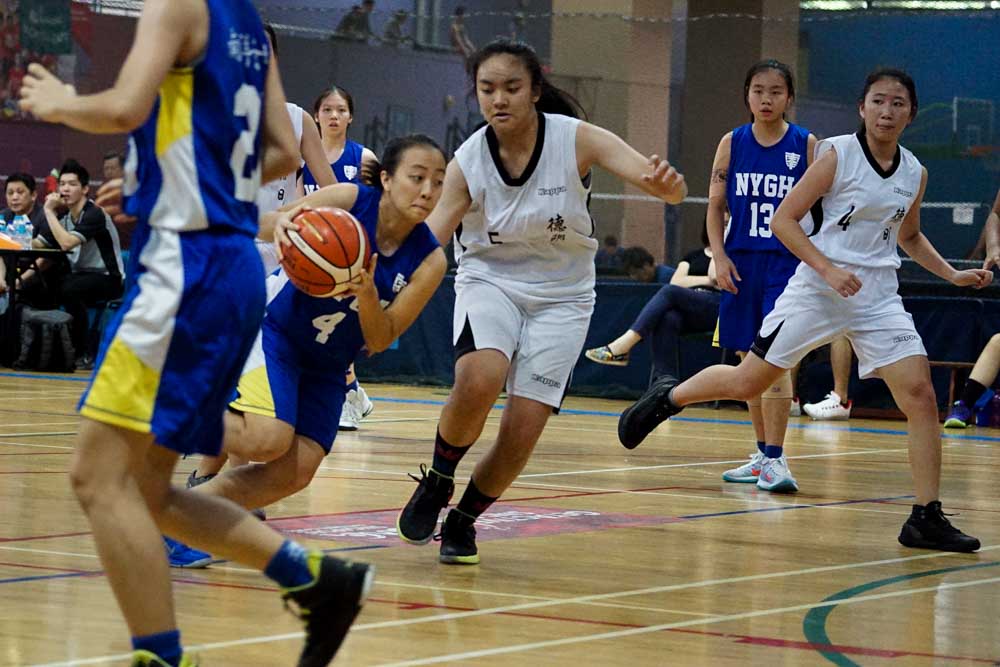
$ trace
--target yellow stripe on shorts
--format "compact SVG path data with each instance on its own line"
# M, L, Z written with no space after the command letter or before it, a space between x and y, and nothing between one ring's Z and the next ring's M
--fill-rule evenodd
M246 373L241 376L238 385L238 398L231 402L230 406L239 411L275 418L276 416L275 404L269 383L266 366L262 365Z
M86 402L80 411L81 415L97 421L145 433L149 432L161 375L141 361L129 347L116 336L108 348L87 396Z
M721 347L720 342L719 324L719 320L717 320L712 340L712 346L717 348Z

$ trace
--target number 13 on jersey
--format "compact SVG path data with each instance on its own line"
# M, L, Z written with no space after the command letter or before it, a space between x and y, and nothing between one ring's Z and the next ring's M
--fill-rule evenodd
M750 237L771 238L773 234L770 226L770 222L775 210L773 204L767 202L763 203L751 202L750 206L751 214L751 222L749 232Z

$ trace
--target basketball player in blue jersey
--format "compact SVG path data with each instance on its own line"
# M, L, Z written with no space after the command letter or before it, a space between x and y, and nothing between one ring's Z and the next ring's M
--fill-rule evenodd
M338 183L361 183L363 173L372 171L378 161L374 153L369 149L356 142L347 139L347 132L353 120L355 106L353 97L348 91L332 85L318 95L313 106L313 116L320 129L324 151ZM357 430L362 419L372 412L374 406L357 380L352 363L347 373L348 395L340 418L340 430L351 431ZM317 181L313 172L308 166L302 170L300 195L315 192L321 185Z
M92 382L81 400L81 423L71 475L74 490L89 521L103 567L132 634L134 665L174 666L195 664L182 651L160 531L261 570L282 587L283 597L297 604L306 620L306 642L298 665L326 666L342 642L371 584L373 568L326 557L283 538L233 503L171 486L171 477L179 454L217 454L222 443L223 413L260 324L265 302L263 272L253 240L257 227L256 195L260 184L297 168L296 152L277 67L251 0L146 0L131 49L111 90L82 96L41 67L33 64L24 84L22 107L41 119L96 133L131 132L125 179L125 211L139 218L132 256L132 276L120 313L108 328Z
M264 507L306 487L332 446L338 430L338 418L346 397L345 371L361 351L373 354L383 351L412 324L436 290L448 266L443 250L424 221L441 195L446 162L442 151L432 139L421 134L391 140L374 187L357 184L338 184L318 190L282 213L263 216L262 235L272 227L280 244L290 244L284 229L298 227L290 219L305 207L335 207L348 210L364 225L375 254L369 268L346 294L328 299L310 296L293 287L282 268L267 278L268 303L261 333L242 372L236 396L226 417L225 451L259 463L229 469L196 488L200 492L222 496L248 508Z
M723 136L714 157L709 193L708 232L716 265L718 284L722 291L719 309L719 345L746 355L764 318L771 310L800 261L774 235L769 222L782 200L802 176L811 160L817 139L806 130L785 120L785 114L794 99L794 83L789 66L771 59L754 64L745 76L744 101L753 119ZM761 489L776 492L797 492L797 482L789 471L783 447L793 392L790 375L785 374L762 394L747 402L758 446L748 463L723 473L724 481L754 483ZM723 240L725 211L730 213L729 231Z
M860 377L881 377L908 420L910 466L917 500L897 540L906 547L966 552L978 550L981 542L952 526L940 503L941 431L926 352L897 291L898 246L926 270L955 285L981 288L991 284L992 272L983 269L955 270L934 248L920 230L919 211L928 175L915 156L897 143L901 134L917 114L917 95L913 79L898 69L879 69L868 75L857 107L864 124L857 134L829 138L819 143L816 160L771 218L774 233L802 262L763 324L751 349L738 367L713 365L680 384L669 377L657 382L620 417L619 436L624 444L638 445L656 426L689 404L720 399L744 400L762 392L812 349L845 335L858 355ZM807 231L799 224L811 212Z

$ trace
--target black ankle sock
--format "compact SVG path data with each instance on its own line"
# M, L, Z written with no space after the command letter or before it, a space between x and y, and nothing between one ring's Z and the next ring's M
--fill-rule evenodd
M432 469L441 474L450 477L454 477L458 464L470 447L457 447L450 444L443 439L439 430L436 435L435 444L435 449L432 464Z
M967 381L959 399L971 410L976 402L986 390L985 386L970 377Z
M490 497L484 494L476 485L471 476L469 483L456 509L459 513L463 514L472 519L476 519L498 499L495 497Z

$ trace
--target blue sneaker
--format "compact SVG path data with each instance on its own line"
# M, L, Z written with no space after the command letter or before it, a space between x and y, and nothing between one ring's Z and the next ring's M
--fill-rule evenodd
M170 567L183 568L206 568L213 560L210 554L191 548L184 544L163 535L163 538L169 561Z
M959 400L953 404L951 412L944 423L944 428L965 428L973 423L972 419L973 415L972 410L965 405L963 401Z

